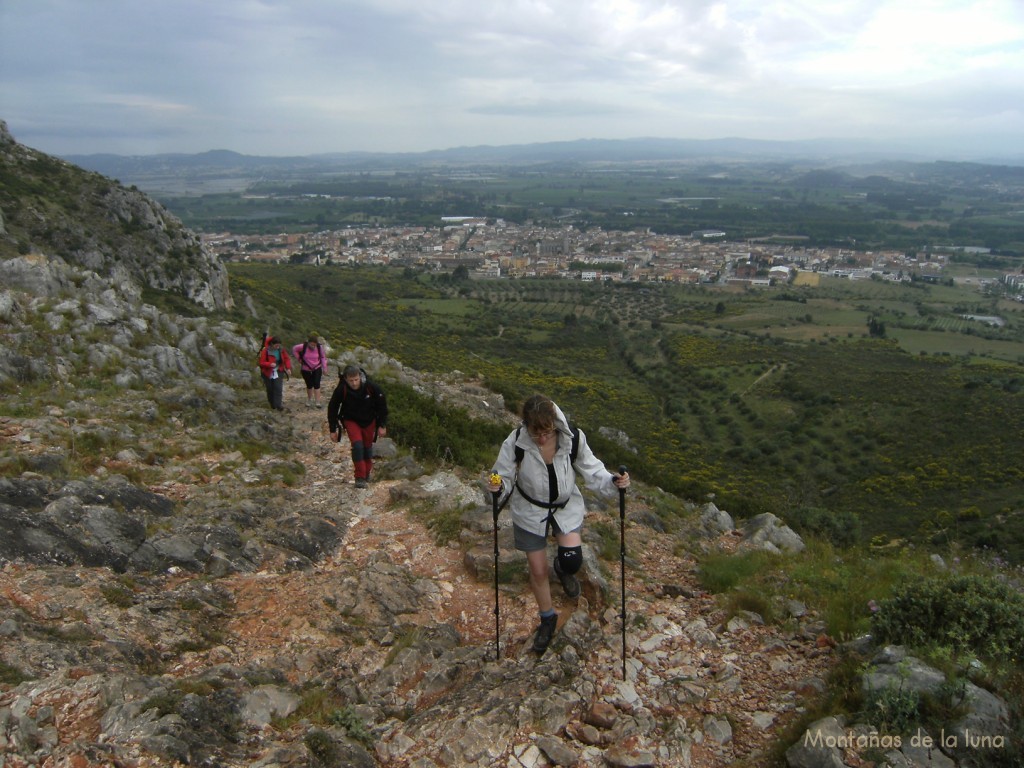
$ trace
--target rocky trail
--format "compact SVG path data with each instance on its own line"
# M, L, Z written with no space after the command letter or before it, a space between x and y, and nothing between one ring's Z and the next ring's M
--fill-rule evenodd
M487 764L517 766L565 764L535 745L539 737L562 740L582 764L604 765L611 747L613 764L719 766L759 762L779 730L800 711L801 696L821 690L821 679L831 661L831 642L812 618L802 615L790 634L759 623L756 616L729 618L697 584L694 560L676 554L678 538L632 522L644 508L642 497L631 491L627 529L627 680L622 681L619 562L605 563L602 575L584 580L584 594L577 600L566 599L555 582L553 587L560 628L573 647L570 653L557 641L545 657L566 656L583 694L565 713L561 734L517 729L500 755L488 744ZM277 572L233 577L225 584L235 596L237 618L230 624L237 654L248 659L278 653L282 647L307 647L315 655L332 648L345 656L345 667L365 676L381 675L396 638L387 635L354 649L345 633L334 632L323 622L324 603L351 601L359 596L344 594L354 572L365 573L376 561L403 569L416 581L430 585L414 612L402 614L402 623L424 628L444 625L455 629L461 647L473 649L472 664L489 666L495 678L543 676L546 659L539 663L528 647L536 624L535 605L525 581L525 561L513 551L503 528L501 559L522 572L499 589L501 659L494 665L495 624L490 515L481 491L476 524L468 526L460 542L438 546L431 532L391 498L406 481L382 480L361 491L353 485L348 443L331 444L322 410L306 409L302 389L293 382L288 393L290 418L304 438L294 456L307 467L306 478L289 503L320 509L345 509L352 515L341 546L311 572ZM409 746L396 728L377 751L384 765L411 765L411 755L431 755L430 743ZM590 512L617 525L615 501ZM431 691L436 716L444 717L445 691ZM738 538L728 531L714 545L734 549ZM465 552L475 552L484 566L476 575Z
M559 628L551 647L540 659L527 648L537 621L523 557L512 548L507 516L500 521L500 658L496 660L492 516L479 480L451 467L428 474L386 449L367 489L354 487L348 442L330 443L324 409L307 409L301 379L286 384L286 413L270 413L256 388L236 393L242 412L253 412L262 433L286 446L286 461L306 468L293 484L273 480L277 457L234 466L217 451L194 454L167 469L164 480L134 495L100 471L100 491L85 483L68 485L41 512L74 521L104 518L105 551L118 530L132 528L147 542L130 553L150 552L147 570L9 561L0 571L0 636L5 670L26 670L29 680L0 688L0 763L4 766L261 766L338 765L428 768L439 766L695 766L766 765L780 733L822 685L834 653L819 621L795 604L785 627L765 626L755 614L728 615L698 584L693 546L734 549L741 541L735 530L702 530L695 519L693 531L658 532L641 486L634 484L626 499L627 675L622 679L619 562L599 561L598 527L619 532L617 499L588 498L582 597L571 601L553 584ZM458 538L441 546L416 508L441 509L457 507L462 523ZM45 420L6 420L0 437L34 451ZM38 482L29 475L3 490L10 502ZM139 457L123 451L104 465L125 472ZM145 515L128 502L152 492ZM476 391L462 395L467 408L480 398ZM125 515L102 505L116 501ZM177 508L167 519L166 498Z

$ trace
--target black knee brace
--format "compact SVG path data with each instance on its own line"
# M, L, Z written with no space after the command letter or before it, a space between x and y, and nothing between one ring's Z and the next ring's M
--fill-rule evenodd
M564 574L574 574L578 572L582 566L582 546L568 547L559 546L557 555L559 566L559 570Z

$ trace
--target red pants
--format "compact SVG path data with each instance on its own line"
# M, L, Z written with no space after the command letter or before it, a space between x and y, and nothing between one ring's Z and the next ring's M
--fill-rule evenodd
M372 467L372 461L373 445L377 430L375 421L364 427L352 420L344 420L343 425L351 443L351 454L354 467L354 475L356 480L369 478Z

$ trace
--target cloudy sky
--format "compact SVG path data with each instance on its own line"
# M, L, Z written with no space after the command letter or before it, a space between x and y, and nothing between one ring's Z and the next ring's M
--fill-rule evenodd
M965 156L1024 153L1024 0L89 0L0 0L0 116L19 142L53 154L195 152L223 148L249 154L288 155L365 150L394 152L593 138L870 138Z

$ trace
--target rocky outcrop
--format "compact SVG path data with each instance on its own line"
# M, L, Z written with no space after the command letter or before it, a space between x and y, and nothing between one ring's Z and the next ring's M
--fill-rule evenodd
M5 259L17 254L41 254L48 259L57 258L98 274L111 285L124 289L129 282L137 292L146 287L178 294L206 309L223 309L232 306L226 269L215 256L202 248L199 238L160 205L136 189L125 188L114 181L16 143L4 123L0 122L0 210L5 227L0 237L0 255Z
M197 388L207 388L199 371L222 372L223 378L252 377L255 369L235 372L240 357L254 356L260 339L241 334L233 323L215 323L202 316L191 318L177 317L140 301L141 289L129 278L111 281L94 272L67 263L61 258L34 254L0 260L0 319L13 326L0 341L0 380L30 381L47 380L63 382L86 372L101 372L120 388L168 387L185 377L196 377Z
M890 646L877 650L868 663L861 681L867 707L856 722L848 722L846 717L826 717L810 725L798 741L786 751L789 768L842 768L863 764L860 756L867 753L884 754L888 766L942 766L949 768L1000 764L1011 744L1010 716L1006 702L968 680L954 681L945 673L910 655L901 647ZM917 726L894 730L891 722L871 722L880 718L889 721L918 707L925 696L950 713L949 720L933 728Z
M775 554L785 553L790 554L798 553L804 550L805 545L801 537L774 515L770 513L764 513L744 521L741 527L742 535L740 545L741 549L747 549L765 551Z
M121 476L61 482L35 475L0 480L0 564L77 565L108 568L115 572L162 572L173 568L220 577L232 572L256 570L271 549L282 550L285 557L314 563L336 547L344 531L345 515L299 515L283 506L255 515L252 503L239 498L234 506L211 507L204 523L182 520L180 506L170 499L134 485Z

